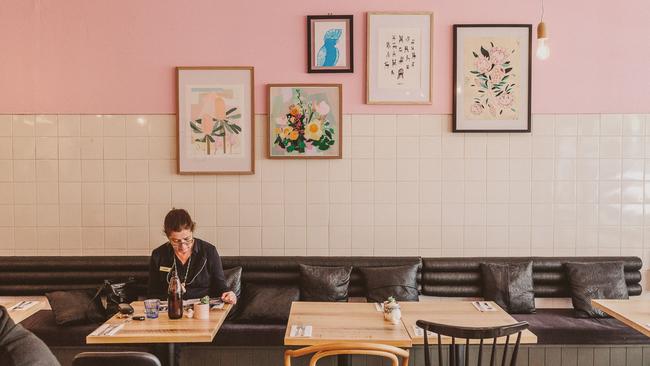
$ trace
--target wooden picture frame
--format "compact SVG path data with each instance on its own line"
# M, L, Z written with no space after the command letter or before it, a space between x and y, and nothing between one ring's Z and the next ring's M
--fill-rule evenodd
M293 159L297 158L314 159L342 159L342 122L343 118L342 109L342 84L268 84L268 106L267 145L268 157L272 159Z
M367 12L366 93L366 104L432 104L433 40L434 19L432 12Z
M176 67L177 102L178 170L179 174L254 174L255 169L254 76L254 68L249 66L216 67L212 66Z
M532 24L458 24L453 26L453 91L452 128L453 132L531 132L531 89Z
M353 24L353 15L315 15L311 16L307 16L307 47L308 73L352 73L354 69Z

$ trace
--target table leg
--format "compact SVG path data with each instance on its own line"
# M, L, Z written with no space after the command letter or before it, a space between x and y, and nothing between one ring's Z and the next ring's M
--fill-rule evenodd
M175 356L174 343L169 343L168 346L168 365L171 366L175 366Z
M352 364L351 359L351 355L338 355L337 358L337 365L340 366L351 366Z

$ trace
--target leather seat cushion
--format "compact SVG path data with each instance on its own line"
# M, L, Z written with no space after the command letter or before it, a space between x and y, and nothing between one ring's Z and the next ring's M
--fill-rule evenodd
M511 314L517 321L527 321L530 325L529 330L538 337L538 344L552 344L556 345L567 344L587 344L591 345L606 344L650 344L650 338L613 318L576 318L574 309L537 309L537 314Z
M284 337L286 329L286 324L245 324L226 321L222 326L211 344L222 346L283 346L284 342Z
M86 336L96 329L101 324L89 324L61 326L57 325L55 319L53 311L49 310L42 310L22 321L21 325L32 332L49 346L77 346L86 344Z

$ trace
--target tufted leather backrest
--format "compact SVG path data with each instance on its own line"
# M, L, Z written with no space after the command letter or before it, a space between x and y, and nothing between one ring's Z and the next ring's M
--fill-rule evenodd
M140 287L139 293L144 293L148 277L148 265L149 257L141 256L97 256L91 257L69 256L52 257L46 256L30 256L26 257L0 257L0 296L7 295L42 295L47 292L59 290L88 289L97 289L105 279L112 279L123 280L129 277L135 277Z
M406 257L284 257L238 256L222 258L224 268L243 267L242 281L244 286L248 283L272 283L299 284L299 264L331 266L353 266L349 296L364 296L363 279L357 267L366 266L395 266L422 263L421 271L418 275L418 282L424 295L451 297L470 297L481 296L480 262L517 262L533 260L533 275L536 297L569 297L569 291L562 264L569 261L593 262L604 261L623 261L628 292L632 297L641 293L640 285L642 261L637 257L509 257L487 258L432 258ZM124 256L72 257L34 257L0 257L0 296L13 295L41 295L48 291L78 289L97 289L105 279L124 279L130 276L135 277L139 285L139 293L145 295L149 256L128 257Z
M102 284L104 279L125 279L131 276L135 277L138 284L138 293L142 295L146 293L149 256L127 257L118 256L76 257L34 257L0 257L0 295L41 295L50 291L80 289L96 289ZM248 283L278 283L299 285L299 264L330 266L354 266L348 295L355 297L365 295L363 279L357 267L366 266L392 266L421 264L420 257L283 257L239 256L235 257L221 257L224 269L243 266L242 281L244 286ZM418 284L422 275L418 274Z
M640 295L642 290L640 283L642 263L641 259L636 257L483 257L476 258L423 258L422 292L426 295L448 297L482 297L480 267L480 262L505 263L512 263L533 261L533 277L535 297L570 297L570 292L563 266L564 262L589 262L620 261L624 262L625 277L629 295L633 296Z

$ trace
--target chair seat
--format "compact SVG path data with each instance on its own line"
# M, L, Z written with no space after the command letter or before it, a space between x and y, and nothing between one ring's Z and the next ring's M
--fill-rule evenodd
M588 344L592 345L607 344L650 344L650 338L613 318L576 318L572 309L538 309L535 314L511 314L517 321L525 321L529 323L529 330L537 336L539 344Z

